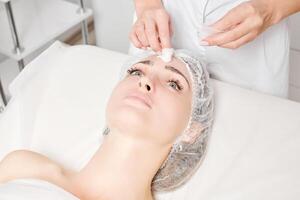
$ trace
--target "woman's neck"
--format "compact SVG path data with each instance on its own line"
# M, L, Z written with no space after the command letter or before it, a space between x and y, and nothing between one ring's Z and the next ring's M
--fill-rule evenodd
M151 187L151 183L154 176L169 152L170 147L163 147L145 140L143 141L115 131L104 137L103 143L90 161L78 174L74 180L79 184L79 197L83 199L98 199L113 200L118 199L127 200L152 200Z

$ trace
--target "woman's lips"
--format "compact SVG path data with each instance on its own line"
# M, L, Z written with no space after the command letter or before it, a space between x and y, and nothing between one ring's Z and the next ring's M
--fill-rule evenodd
M133 93L131 94L125 97L127 98L124 99L133 99L139 101L145 105L149 108L151 108L152 103L151 102L150 98L144 95L136 93Z

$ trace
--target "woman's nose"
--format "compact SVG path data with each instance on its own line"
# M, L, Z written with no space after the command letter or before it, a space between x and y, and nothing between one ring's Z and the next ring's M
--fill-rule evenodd
M142 78L141 76L139 83L138 82L139 86L139 87L142 91L147 92L152 92L153 90L153 85L151 81L147 77L143 76Z

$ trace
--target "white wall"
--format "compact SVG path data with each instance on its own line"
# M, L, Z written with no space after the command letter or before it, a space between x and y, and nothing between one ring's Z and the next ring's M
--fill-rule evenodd
M86 4L89 8L93 9L95 29L96 38L97 46L108 49L125 53L129 52L128 51L129 45L129 41L128 37L133 20L134 6L133 0L85 0ZM66 0L75 3L79 0Z
M0 63L6 59L6 57L4 55L0 54Z
M129 41L128 37L132 23L133 19L134 7L133 0L92 0L92 6L94 13L94 18L96 38L98 46L109 49L126 53L128 52L129 45Z

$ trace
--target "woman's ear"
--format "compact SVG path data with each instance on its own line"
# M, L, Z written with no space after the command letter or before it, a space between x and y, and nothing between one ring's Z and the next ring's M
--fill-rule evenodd
M197 122L192 122L187 130L185 131L183 136L182 137L181 141L191 144L194 143L197 138L201 133L203 129L203 125L202 127L201 123Z

